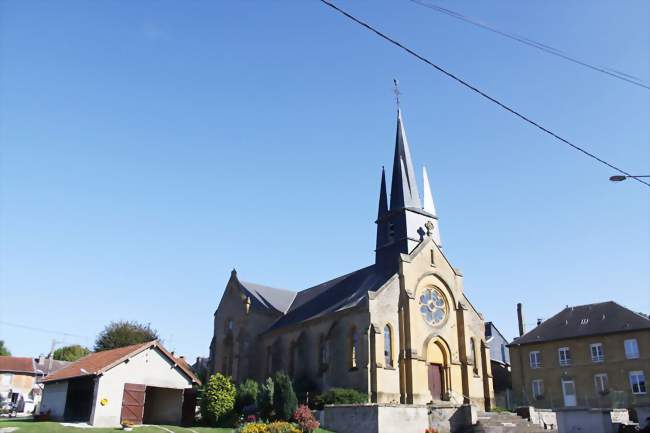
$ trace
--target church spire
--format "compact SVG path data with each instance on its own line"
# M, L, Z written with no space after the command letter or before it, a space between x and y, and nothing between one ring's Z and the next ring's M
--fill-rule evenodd
M384 215L388 213L388 206L387 193L385 177L385 170L383 166L382 169L381 180L380 193L378 211L378 219L381 219Z
M434 216L437 216L433 199L431 191L427 172L426 167L423 166L423 210Z
M377 223L377 233L375 255L375 263L382 272L395 273L399 268L401 254L409 254L422 242L429 236L440 246L440 238L436 213L426 171L424 171L424 207L422 207L409 146L404 129L401 111L398 107L397 120L397 128L391 185L389 210L386 205L385 182L385 173L382 171L382 182Z
M403 125L401 109L398 109L397 128L391 187L390 209L393 210L404 208L420 208L420 203L419 194L409 147Z
M440 247L442 246L441 243L440 234L437 215L431 191L427 172L426 167L423 166L423 210L434 217L436 221L433 225L431 235L435 243Z

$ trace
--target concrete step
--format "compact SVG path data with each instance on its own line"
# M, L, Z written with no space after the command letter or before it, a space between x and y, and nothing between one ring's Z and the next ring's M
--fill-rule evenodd
M513 413L507 412L494 413L486 412L479 412L477 418L477 424L468 429L466 433L553 433L549 430L545 430L541 427L533 424Z

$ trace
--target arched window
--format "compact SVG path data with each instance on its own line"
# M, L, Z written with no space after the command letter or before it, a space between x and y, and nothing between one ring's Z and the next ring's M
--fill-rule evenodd
M357 368L358 364L358 351L359 341L357 332L356 328L352 327L350 331L349 338L349 360L350 368L353 369Z
M392 340L392 334L390 325L386 325L384 329L384 361L386 366L393 366Z
M234 327L234 323L232 319L230 319L230 318L226 320L224 324L224 332L233 331Z
M321 334L319 342L319 366L321 370L325 370L326 369L328 364L328 360L327 341L325 336Z
M475 339L473 338L472 337L470 341L471 359L469 360L473 367L473 370L474 374L478 374L477 354L476 350L476 346Z
M293 376L295 372L295 367L296 349L297 345L296 342L291 342L290 344L289 359L289 376Z

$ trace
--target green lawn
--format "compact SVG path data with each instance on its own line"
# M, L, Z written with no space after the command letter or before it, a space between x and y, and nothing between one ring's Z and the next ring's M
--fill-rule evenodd
M16 420L0 419L0 431L6 427L19 427L14 433L104 433L108 432L123 431L119 428L100 428L84 429L72 427L67 427L55 422L35 422L31 420ZM232 433L233 429L223 428L193 427L191 429L175 426L162 426L176 433L192 433L192 430L198 433ZM133 429L133 433L165 433L165 431L156 427L138 427ZM318 429L315 433L333 433L322 429Z

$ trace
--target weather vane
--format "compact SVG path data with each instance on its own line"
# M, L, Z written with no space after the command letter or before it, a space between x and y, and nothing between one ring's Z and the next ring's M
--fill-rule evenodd
M393 79L394 85L394 91L393 91L395 95L397 108L399 109L400 107L400 97L401 93L399 89L399 82L397 79Z

